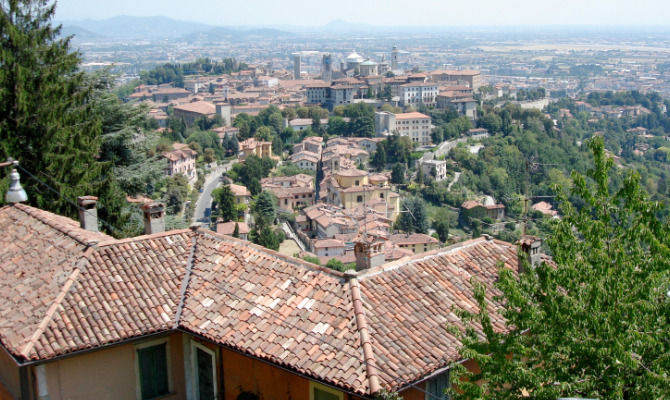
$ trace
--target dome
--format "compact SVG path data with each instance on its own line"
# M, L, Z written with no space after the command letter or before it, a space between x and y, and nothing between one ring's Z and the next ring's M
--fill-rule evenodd
M359 65L364 66L376 66L377 64L377 63L371 60L366 60Z
M347 62L351 62L360 63L364 61L364 58L360 55L354 51L349 55L346 57Z

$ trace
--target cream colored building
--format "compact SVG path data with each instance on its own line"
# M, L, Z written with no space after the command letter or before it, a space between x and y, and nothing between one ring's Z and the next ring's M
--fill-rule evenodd
M362 206L370 208L382 213L394 221L400 208L399 194L392 192L391 188L384 180L379 184L374 184L370 182L368 172L356 169L347 169L335 172L333 177L328 181L327 190L327 201L332 204L338 205L346 209L353 209Z
M401 136L407 136L415 143L422 145L427 145L432 143L431 136L431 118L423 113L416 112L395 114L395 131Z

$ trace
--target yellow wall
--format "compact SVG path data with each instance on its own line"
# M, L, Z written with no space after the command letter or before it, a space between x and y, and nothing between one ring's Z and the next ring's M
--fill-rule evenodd
M362 186L368 184L368 175L363 176L353 177L346 176L336 175L336 179L341 187L346 188L354 186ZM356 185L356 181L358 181L358 185Z
M137 381L135 358L135 343L116 346L101 350L55 361L45 364L48 389L50 400L80 400L95 399L99 400L128 399L136 399ZM166 400L173 399L185 399L184 376L184 366L181 334L173 334L168 337L168 342L172 380L172 394L161 398ZM140 340L137 344L144 343Z
M18 398L20 393L20 386L19 367L4 349L0 349L0 399L8 399L14 397Z

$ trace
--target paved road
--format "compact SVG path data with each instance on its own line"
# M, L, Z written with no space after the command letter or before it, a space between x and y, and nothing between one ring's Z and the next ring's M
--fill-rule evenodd
M459 179L461 175L461 172L455 172L455 175L452 181L448 184L447 191L450 191L452 187Z
M199 222L205 224L209 222L208 217L205 217L205 210L211 207L212 197L211 195L213 190L219 185L219 178L223 172L228 171L237 160L231 160L230 162L219 165L210 172L203 185L203 192L200 194L196 204L192 222Z

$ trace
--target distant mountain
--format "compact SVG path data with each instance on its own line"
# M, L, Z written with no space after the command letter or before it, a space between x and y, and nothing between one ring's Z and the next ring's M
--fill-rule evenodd
M258 37L261 38L283 38L296 36L295 34L290 32L277 29L265 28L240 28L216 27L208 30L190 33L182 37L183 40L192 41L214 42L234 39Z
M103 38L103 36L90 31L75 25L63 25L61 32L61 36L65 37L70 36L74 36L73 40L78 41L91 41Z
M98 35L116 38L141 39L150 39L177 38L194 32L207 30L213 28L209 25L186 21L177 20L166 17L157 16L153 17L120 16L102 20L63 21L63 27L69 29L76 28L85 30Z

